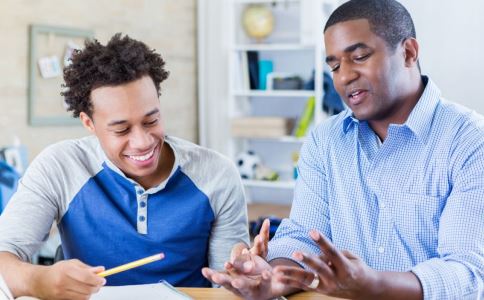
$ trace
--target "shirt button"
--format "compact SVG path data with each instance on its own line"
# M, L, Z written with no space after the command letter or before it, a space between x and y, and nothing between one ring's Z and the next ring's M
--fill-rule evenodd
M146 208L146 202L142 201L140 203L140 207L144 208L145 206Z
M145 221L145 217L143 216L139 216L139 220L140 222L144 222Z
M143 194L143 190L139 189L141 190L137 190L137 194L139 195Z
M379 247L378 250L379 253L384 253L384 248L383 247Z

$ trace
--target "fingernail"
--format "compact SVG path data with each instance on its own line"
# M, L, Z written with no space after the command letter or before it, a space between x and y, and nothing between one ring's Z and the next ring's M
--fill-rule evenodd
M320 236L318 232L315 230L311 230L309 233L312 239L316 241L318 241Z
M294 252L292 256L293 256L293 258L299 261L302 261L304 258L304 254L300 252Z
M249 250L246 248L244 248L241 253L244 254L249 254Z

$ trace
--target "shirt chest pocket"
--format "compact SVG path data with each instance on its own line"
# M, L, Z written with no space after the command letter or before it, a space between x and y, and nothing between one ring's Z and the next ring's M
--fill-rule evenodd
M430 248L436 247L439 219L446 200L451 190L451 185L447 173L447 162L444 160L435 160L424 163L417 163L415 168L409 174L400 192L400 196L397 195L398 201L393 202L393 216L397 231L401 232L405 237L412 240L416 239L421 243Z
M447 172L447 161L440 159L418 165L410 175L406 191L411 194L432 197L445 197L450 193L451 187Z

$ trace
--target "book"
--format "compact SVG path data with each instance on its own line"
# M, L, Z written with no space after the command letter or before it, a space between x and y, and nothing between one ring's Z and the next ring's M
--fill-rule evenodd
M313 119L315 108L315 97L313 96L309 98L308 98L301 116L298 121L295 131L295 136L298 138L304 137L306 134L307 130Z
M259 86L257 87L261 90L266 90L267 88L267 75L273 72L273 62L270 60L259 60L258 65L259 73L258 77L259 81Z
M257 51L247 51L248 68L249 72L250 84L250 89L253 90L258 89L259 85L259 60L258 56L259 56Z
M244 91L250 89L250 79L248 61L248 57L247 52L241 52L239 56L240 60L240 77L238 81L240 84L240 89Z
M231 125L231 132L233 136L240 137L280 137L285 136L290 134L294 126L294 120L289 118L277 117L242 117L233 119Z

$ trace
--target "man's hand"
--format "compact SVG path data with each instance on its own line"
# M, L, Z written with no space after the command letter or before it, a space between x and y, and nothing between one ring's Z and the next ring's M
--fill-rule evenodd
M244 244L238 244L232 249L230 262L225 265L225 269L231 268L237 270L237 272L247 275L260 275L264 269L271 270L265 260L268 252L268 247L270 223L269 219L265 219L262 225L259 233L254 239L254 245L249 249L246 248Z
M270 221L269 219L265 219L262 224L259 234L254 238L254 244L251 249L250 247L250 252L251 254L259 256L265 259L267 257L268 251L268 245L270 230Z
M304 270L300 268L280 266L274 268L274 278L282 284L289 285L299 289L315 291L332 296L346 298L368 298L377 295L380 291L373 289L379 286L379 272L370 268L359 258L348 251L340 251L336 249L332 243L315 230L310 231L311 238L316 242L322 251L322 255L315 255L298 252L294 252L293 258L304 263L310 267L314 272ZM308 287L313 283L318 285L312 288Z
M107 283L105 279L96 274L104 270L104 267L92 267L87 265L76 259L58 262L54 265L37 269L33 275L31 295L44 299L89 299L92 294L98 292L101 287Z
M259 234L254 238L254 245L249 249L250 253L254 255L259 256L265 259L267 255L268 251L268 246L270 226L270 219L265 219L262 224ZM247 248L246 243L238 243L232 248L230 258L230 262L233 263L238 257L242 255L242 251Z
M277 296L282 295L286 292L286 287L282 284L274 280L272 276L272 266L267 263L265 259L267 255L268 248L270 221L267 219L264 221L259 234L255 237L253 247L249 249L243 247L239 244L234 247L231 254L231 260L225 264L225 271L221 272L216 271L209 268L203 268L202 273L207 279L214 283L222 286L231 291L235 294L246 299L269 299Z

